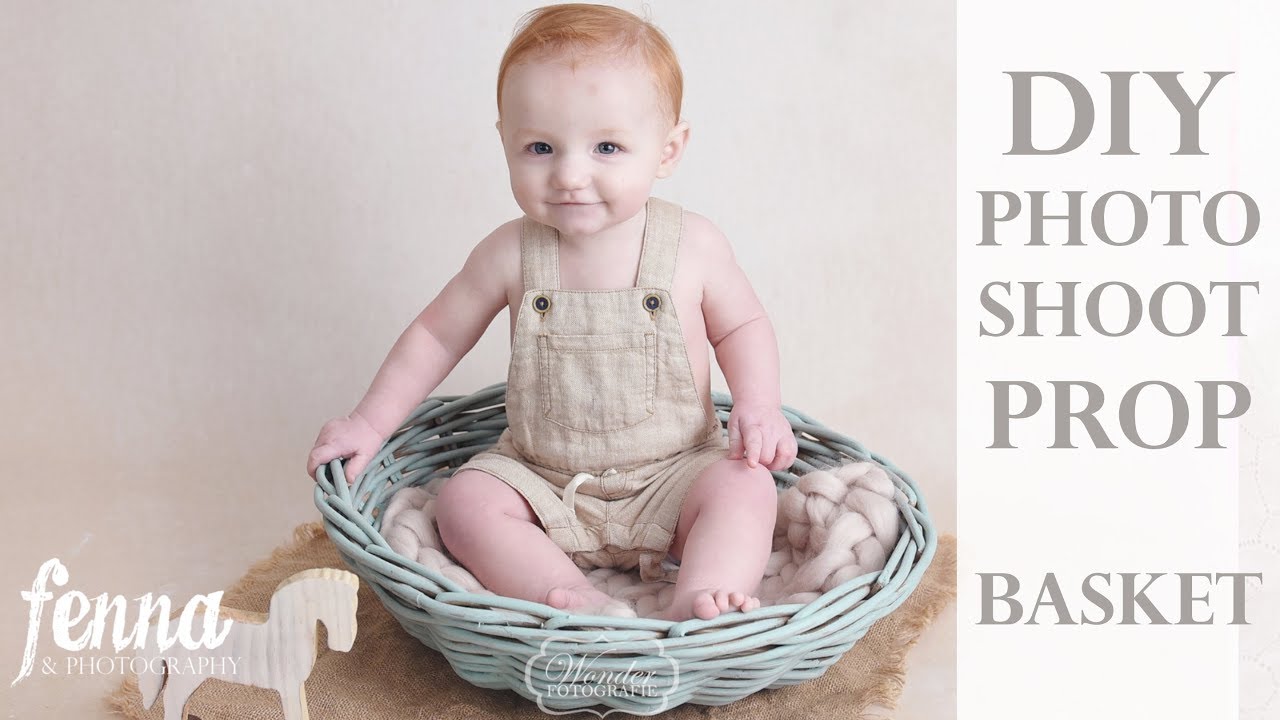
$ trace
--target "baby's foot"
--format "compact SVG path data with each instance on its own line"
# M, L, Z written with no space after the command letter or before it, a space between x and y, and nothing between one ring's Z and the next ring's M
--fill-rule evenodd
M588 585L584 586L553 588L547 593L546 604L556 608L572 610L579 614L619 617L636 617L636 613L624 602L613 598L605 593Z
M739 591L727 591L719 589L706 588L689 592L682 597L676 597L668 607L660 614L659 618L678 622L696 617L705 620L713 619L722 613L735 608L745 613L761 606L758 598Z

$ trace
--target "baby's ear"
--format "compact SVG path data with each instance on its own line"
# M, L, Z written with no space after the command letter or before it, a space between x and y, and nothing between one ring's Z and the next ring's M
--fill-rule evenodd
M495 122L495 128L498 132L501 137L502 130L501 125L501 121L500 119Z
M690 127L687 121L682 120L675 125L668 135L662 151L662 154L656 175L657 178L666 178L672 174L682 157L690 136Z

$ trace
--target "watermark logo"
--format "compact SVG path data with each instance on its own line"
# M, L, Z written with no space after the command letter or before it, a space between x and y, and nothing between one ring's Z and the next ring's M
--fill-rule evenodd
M189 651L217 648L229 633L233 621L224 618L219 624L219 608L222 592L194 596L186 603L174 629L170 625L172 603L167 596L148 593L134 599L137 604L137 618L129 624L129 601L122 596L102 594L92 599L78 591L70 590L60 595L53 606L52 633L55 645L72 654L60 664L50 657L37 654L45 607L55 598L48 586L64 587L69 579L69 570L55 557L40 566L30 591L22 591L21 596L29 605L26 641L19 673L11 682L11 688L33 673L39 660L41 674L105 674L124 671L158 674L164 669L173 674L203 674L228 668L234 671L237 658L194 657L177 649L168 657L169 651L177 644ZM78 654L88 650L102 650L108 624L112 627L110 645L118 655ZM120 655L128 648L135 652L127 655Z
M593 646L578 639L562 636L548 637L540 647L540 652L527 662L525 668L525 684L543 712L557 715L587 711L601 718L616 712L637 715L653 715L667 710L669 696L679 688L679 662L666 653L663 643L657 639L628 644L628 650L622 651L608 647L608 638L603 633L592 640ZM589 706L603 704L611 700L629 706L601 711Z

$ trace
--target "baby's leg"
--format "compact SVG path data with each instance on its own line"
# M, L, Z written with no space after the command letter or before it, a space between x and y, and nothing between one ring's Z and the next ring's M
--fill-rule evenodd
M519 493L504 482L482 471L464 470L451 477L441 490L437 502L436 517L441 539L452 554L488 589L498 594L591 614L635 616L628 606L595 589L566 553L547 536L529 504Z
M662 616L676 621L697 617L708 620L732 608L750 610L760 606L758 599L752 596L760 583L770 554L777 509L777 490L771 474L765 467L750 468L742 459L723 459L713 464L701 473L684 499L671 551L681 564L672 601Z

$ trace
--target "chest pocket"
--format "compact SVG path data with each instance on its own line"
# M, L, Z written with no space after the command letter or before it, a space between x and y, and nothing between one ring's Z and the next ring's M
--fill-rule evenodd
M632 427L653 417L656 388L656 334L651 332L592 335L538 335L539 383L544 419L564 427L582 432L607 433Z

